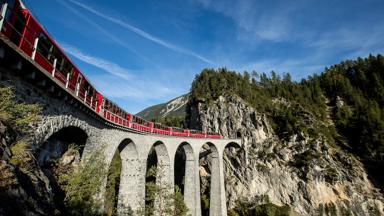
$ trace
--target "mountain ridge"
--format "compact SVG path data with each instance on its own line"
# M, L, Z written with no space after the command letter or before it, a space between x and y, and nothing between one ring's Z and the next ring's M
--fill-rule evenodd
M185 116L187 107L187 104L189 100L189 93L182 95L170 100L167 102L151 106L137 113L136 115L147 120L151 121L152 119L170 117L181 117Z

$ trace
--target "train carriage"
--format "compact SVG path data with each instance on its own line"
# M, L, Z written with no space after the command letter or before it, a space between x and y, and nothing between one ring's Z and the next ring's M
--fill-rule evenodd
M222 138L218 133L205 133L198 131L184 129L165 126L158 123L150 122L127 112L97 91L91 83L71 60L31 13L20 0L0 0L1 9L0 26L0 32L41 67L43 72L55 79L66 90L107 121L124 127L143 132L171 136L175 136L201 138Z

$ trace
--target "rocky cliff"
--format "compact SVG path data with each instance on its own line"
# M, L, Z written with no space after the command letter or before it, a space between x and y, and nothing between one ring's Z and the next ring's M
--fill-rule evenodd
M279 206L288 205L299 215L384 215L384 198L382 193L370 182L362 164L356 157L332 143L323 135L312 137L304 133L297 133L284 140L280 139L273 130L269 119L265 114L260 113L238 97L233 96L226 98L222 97L210 103L197 103L192 105L189 118L191 127L219 132L226 137L241 136L243 145L241 149L227 148L225 156L226 188L228 207L232 208L237 200L245 199L249 200L260 201L260 197L267 197L268 201ZM306 124L310 127L317 122L309 116ZM209 173L209 166L201 166L201 173ZM282 101L275 101L275 103L282 103Z
M80 154L77 150L62 148L62 143L59 141L51 140L45 144L52 149L36 158L22 142L28 143L26 140L17 140L17 132L12 128L5 126L0 119L0 171L1 175L0 180L0 215L27 215L31 216L38 215L65 215L63 203L64 195L57 181L59 176L72 171L74 167L78 165L80 161Z

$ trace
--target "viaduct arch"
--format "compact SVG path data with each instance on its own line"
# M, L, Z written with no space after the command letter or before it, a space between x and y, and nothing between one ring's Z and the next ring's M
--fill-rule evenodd
M155 149L161 169L158 173L162 177L157 179L163 179L157 184L165 184L170 187L170 191L174 191L175 179L174 181L175 156L178 148L182 147L186 154L185 171L184 199L189 211L190 215L197 216L201 216L200 197L199 155L200 149L207 143L214 149L212 153L214 159L212 163L212 181L210 197L211 201L210 210L210 215L226 215L226 206L223 163L223 156L225 147L231 143L240 146L240 140L224 139L212 140L191 138L189 139L184 138L166 137L129 133L114 129L110 130L104 130L99 142L98 146L105 146L104 150L107 160L106 164L109 165L116 149L119 148L121 154L122 162L122 171L119 191L118 212L122 215L129 208L134 211L139 210L145 203L145 183L146 167L148 155L152 147ZM127 143L122 146L123 142Z

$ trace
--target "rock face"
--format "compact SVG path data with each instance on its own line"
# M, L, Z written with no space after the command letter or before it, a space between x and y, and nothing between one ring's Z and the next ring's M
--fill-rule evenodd
M69 172L80 163L80 153L76 150L63 148L63 144L59 141L55 140L51 140L47 142L45 151L36 160L31 151L19 152L15 162L15 155L12 155L11 147L17 143L15 133L11 128L7 127L0 122L0 171L1 175L0 182L0 215L59 215L63 213L58 210L63 209L62 202L64 194L59 190L61 190L57 183L58 176Z
M48 178L47 178L39 167L36 161L31 153L26 152L21 155L23 166L16 166L11 163L10 159L12 155L10 148L11 144L16 141L12 129L6 127L0 122L2 128L0 132L1 145L0 170L1 175L0 182L0 215L55 215L55 206L53 203L53 199L54 195L50 186Z
M384 215L384 201L383 194L372 185L362 165L357 158L341 149L335 143L330 143L322 136L311 138L304 134L294 134L287 140L281 140L276 136L266 115L261 114L237 97L221 98L211 104L199 103L191 107L190 126L209 131L217 131L226 137L242 136L242 148L228 148L225 155L226 187L228 205L230 209L238 199L263 197L268 196L269 201L277 205L289 205L294 211L300 215ZM201 173L210 173L209 166L201 166Z

